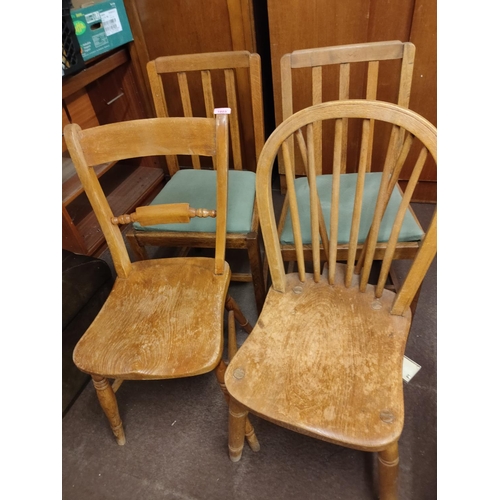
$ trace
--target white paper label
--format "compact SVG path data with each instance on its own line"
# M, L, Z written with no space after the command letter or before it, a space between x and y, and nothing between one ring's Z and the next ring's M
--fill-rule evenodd
M103 25L104 30L107 36L115 34L123 30L119 17L118 12L116 8L107 11L101 12L101 18Z

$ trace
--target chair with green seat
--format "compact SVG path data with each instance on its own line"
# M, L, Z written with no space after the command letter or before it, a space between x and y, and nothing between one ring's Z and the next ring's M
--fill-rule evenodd
M264 143L264 131L260 56L246 51L163 56L149 62L147 68L157 117L176 116L209 116L214 107L230 107L230 166L228 182L228 210L226 248L244 250L248 255L250 272L233 272L231 280L252 282L258 311L262 308L265 296L259 225L255 199L255 172L257 160ZM166 160L170 178L163 189L151 203L158 204L184 202L214 210L216 201L216 175L209 158L169 155ZM132 251L138 259L148 259L147 246L163 246L178 247L187 251L191 248L215 248L215 221L207 219L194 219L188 224L167 224L144 227L136 222L126 235Z
M282 109L283 120L307 106L335 99L345 100L355 98L393 102L408 109L409 104L415 53L415 47L411 42L383 41L299 50L283 55L281 62ZM385 161L378 144L389 141L390 129L386 124L378 124L376 129L372 120L367 131L366 159L362 158L359 148L361 137L360 123L345 124L338 146L334 144L332 125L313 124L316 132L315 163L318 193L325 219L330 209L329 191L324 187L331 181L331 176L325 172L331 171L334 146L339 148L341 158L340 211L338 241L340 259L345 258L349 239L359 163L365 160L367 173L364 179L363 201L358 243L358 256L367 237L375 204L375 197L379 190L381 172ZM311 260L309 214L307 168L307 149L302 134L298 133L289 142L303 237L306 259ZM419 249L424 232L410 205L405 216L394 259L413 259ZM286 196L278 227L284 260L290 263L295 262L295 248L290 219L288 200ZM375 259L381 259L395 214L395 208L401 199L402 189L397 185L388 203L380 231ZM402 171L401 186L406 182L406 172ZM280 156L280 174L284 173L283 160ZM402 135L395 146L402 147ZM376 134L375 149L371 149Z

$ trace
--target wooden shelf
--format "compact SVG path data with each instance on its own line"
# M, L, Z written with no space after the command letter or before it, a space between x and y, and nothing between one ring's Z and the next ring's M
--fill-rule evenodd
M139 205L143 204L147 200L153 195L164 179L164 174L162 169L159 168L139 167L130 175L111 193L107 197L112 210L115 215L131 212ZM104 243L104 237L101 231L99 224L93 211L92 211L77 224L78 232L82 234L85 245L89 254L93 254Z
M63 80L62 91L62 99L66 98L90 84L130 60L129 54L126 49L121 49L116 52L94 63L91 62L89 66L75 75Z
M128 45L87 62L85 69L74 75L63 79L62 89L63 125L67 123L77 123L84 129L117 122L147 118L143 97L138 90L136 79L136 72L130 53L130 46ZM94 166L94 170L113 211L117 215L133 212L137 206L148 204L164 185L165 170L157 158L136 158ZM88 199L82 186L63 140L62 179L62 248L81 254L94 255L105 248L106 242Z
M65 181L62 185L62 202L63 206L66 206L73 201L84 191L83 187L76 173ZM95 172L98 178L106 172L113 166L117 163L115 162L110 162L105 164L99 165L94 167Z

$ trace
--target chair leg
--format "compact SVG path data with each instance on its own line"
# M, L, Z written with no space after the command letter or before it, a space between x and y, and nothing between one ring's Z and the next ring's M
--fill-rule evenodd
M379 479L379 498L382 500L397 500L399 458L398 449L398 443L395 442L385 450L378 453Z
M148 260L149 258L148 254L145 247L140 244L133 230L127 232L126 236L132 253L136 260Z
M242 444L242 448L245 437L247 440L248 444L252 450L252 451L256 452L260 450L260 445L252 425L248 418L248 412L245 413L245 419L243 419ZM220 387L223 393L227 403L229 404L231 399L224 382L224 375L226 371L227 365L222 359L215 371L216 377L218 381ZM231 412L229 417L231 420ZM231 436L229 439L231 440ZM241 451L240 456L241 458Z
M119 413L115 394L107 379L98 375L92 375L93 384L96 390L97 396L101 406L109 422L114 435L115 435L118 445L124 445L126 441L122 422Z
M255 296L258 314L262 311L266 295L266 291L264 279L262 256L261 257L260 243L258 233L252 232L247 234L246 241L247 248Z
M228 357L230 362L237 351L236 331L235 324L234 314L234 310L229 310L228 315Z
M248 411L232 398L230 398L229 405L229 438L228 442L229 454L231 461L236 462L241 459L244 444L245 434L245 424L247 420Z
M244 315L238 305L234 299L227 294L225 305L226 310L234 312L234 316L242 328L249 334L250 334L253 328Z

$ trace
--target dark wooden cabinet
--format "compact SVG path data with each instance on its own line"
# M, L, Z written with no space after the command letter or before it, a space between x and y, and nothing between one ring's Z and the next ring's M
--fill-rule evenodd
M85 70L73 76L63 80L62 93L63 128L66 123L78 123L83 129L104 124L147 117L146 107L143 95L139 92L128 47L124 47L88 64ZM62 158L63 171L62 194L62 243L63 249L86 255L95 255L105 248L105 241L96 218L77 176L66 148L63 137ZM136 207L149 201L164 184L165 174L160 159L143 158L133 161L113 163L98 166L95 170L101 181L114 213L123 213L133 211Z

